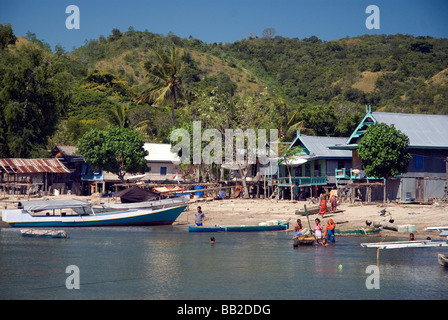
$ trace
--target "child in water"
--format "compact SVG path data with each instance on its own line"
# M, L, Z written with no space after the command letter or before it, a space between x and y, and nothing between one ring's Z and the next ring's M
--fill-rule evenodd
M319 244L322 240L322 233L323 227L321 223L319 218L317 218L315 219L314 234L316 239L316 243L318 243Z

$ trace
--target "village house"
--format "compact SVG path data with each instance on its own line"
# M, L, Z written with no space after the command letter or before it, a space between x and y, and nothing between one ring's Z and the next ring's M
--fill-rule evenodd
M335 186L339 181L336 175L338 171L340 174L351 171L352 156L351 152L347 150L337 150L331 149L328 147L343 143L348 139L343 137L309 136L302 136L299 130L295 139L291 144L289 148L300 147L301 151L294 156L288 163L291 168L292 183L294 186L294 198L303 200L311 196L316 197L319 189ZM285 164L280 164L278 170L278 179L277 184L280 190L280 193L284 192L288 194L282 196L288 200L290 197L290 185L288 169ZM345 183L344 181L339 183Z
M351 177L353 182L353 171L356 170L355 180L363 178L362 162L358 155L358 144L368 127L377 123L383 123L393 126L408 136L409 140L408 152L412 155L407 172L397 177L389 178L387 182L387 196L389 200L398 200L404 202L426 202L446 196L446 188L448 172L448 115L411 114L379 112L372 112L370 106L366 110L366 114L352 134L344 143L331 147L332 149L347 150L352 151L352 164ZM376 200L382 199L382 192L376 192ZM374 178L364 176L367 183Z
M148 151L148 156L146 156L148 171L146 174L146 178L153 182L157 182L176 183L177 181L182 179L180 174L179 176L176 167L176 163L180 163L180 157L175 153L171 152L171 144L148 143L144 143L144 149Z
M54 193L58 194L67 192L67 182L70 176L70 170L56 158L34 159L10 158L4 158L0 160L0 191L5 195L10 195L12 194L23 195Z
M77 151L76 147L72 146L55 146L52 152L55 157L68 168L71 173L67 182L68 190L71 190L72 194L81 195L87 195L97 192L103 193L109 190L111 186L121 183L117 175L106 171L93 169L83 158ZM140 181L160 183L177 183L178 179L182 180L180 175L177 177L177 171L175 167L175 163L181 161L175 153L171 153L171 144L145 143L143 148L149 153L146 157L148 172L140 174L127 174L123 177L125 182L131 181L136 182Z

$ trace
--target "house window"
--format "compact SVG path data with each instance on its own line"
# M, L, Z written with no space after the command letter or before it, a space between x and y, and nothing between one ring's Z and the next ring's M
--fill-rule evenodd
M314 177L320 177L321 171L321 166L319 162L320 161L315 161L314 164Z
M423 169L423 156L417 155L414 156L415 162L415 169Z
M167 167L161 167L160 170L160 175L166 175L167 173Z
M310 177L311 175L311 164L307 162L305 165L305 175L306 177Z

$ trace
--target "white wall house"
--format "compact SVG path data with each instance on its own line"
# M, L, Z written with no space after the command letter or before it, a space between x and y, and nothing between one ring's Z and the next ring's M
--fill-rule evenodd
M149 172L146 173L145 180L148 179L152 182L162 182L162 181L175 183L178 180L174 177L178 173L178 169L175 168L175 163L179 163L180 159L177 154L171 152L171 144L145 143L143 148L148 151L148 156L146 156L147 164L148 168L150 168ZM180 174L178 179L181 180Z

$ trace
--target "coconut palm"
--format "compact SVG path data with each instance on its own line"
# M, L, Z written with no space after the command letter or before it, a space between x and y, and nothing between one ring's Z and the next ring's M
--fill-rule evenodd
M112 125L117 126L123 128L129 128L137 132L142 139L147 142L149 141L149 136L147 132L148 125L150 120L144 120L137 123L132 123L130 117L131 108L130 103L123 103L118 101L111 98L110 100L114 101L116 103L114 107L110 109L110 112L106 121Z
M156 50L154 61L150 61L146 62L144 67L148 73L147 76L149 80L150 87L143 92L140 97L138 103L147 102L152 103L156 106L159 106L169 100L171 104L171 109L172 127L175 127L175 116L174 112L176 105L177 99L181 97L183 92L182 87L181 75L184 65L184 53L179 51L179 49L174 46L168 51L161 49Z

